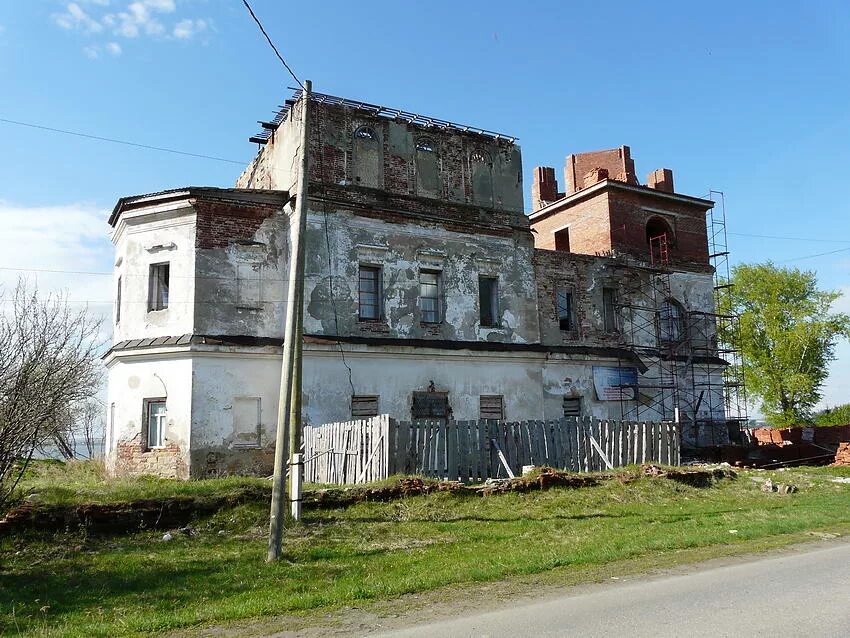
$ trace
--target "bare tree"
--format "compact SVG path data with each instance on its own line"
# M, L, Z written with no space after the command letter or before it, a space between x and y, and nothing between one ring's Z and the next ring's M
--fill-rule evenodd
M31 289L21 280L0 311L0 506L10 496L26 469L35 451L50 441L56 441L73 420L73 413L95 394L100 374L98 357L100 321L91 317L86 309L72 310L65 295L52 295L39 299L36 289Z
M102 450L104 441L104 424L102 419L104 408L103 403L94 396L83 401L70 405L58 415L51 437L40 444L37 450L46 455L57 451L65 460L76 459L92 459Z

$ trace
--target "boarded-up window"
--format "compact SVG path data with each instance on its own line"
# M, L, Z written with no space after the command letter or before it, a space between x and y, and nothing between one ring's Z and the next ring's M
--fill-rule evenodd
M555 251L570 252L570 244L569 229L565 228L554 233L555 243Z
M237 306L243 308L248 308L255 309L260 308L261 290L261 270L262 266L259 264L241 263L237 265Z
M234 428L233 445L237 447L259 447L261 443L261 397L235 397L232 408Z
M441 186L439 170L439 159L436 152L436 145L433 140L426 138L418 141L416 145L415 160L416 182L417 194L423 196L438 197L441 193Z
M480 419L489 419L504 420L504 403L502 395L480 395Z
M364 126L357 129L354 134L353 155L353 169L354 181L356 185L377 188L383 187L383 151L381 139L376 131L370 127Z
M441 392L413 392L412 415L413 419L448 419L450 412L447 393Z
M582 416L581 398L575 398L563 397L563 412L565 417L578 417Z
M352 395L351 418L366 418L378 415L379 403L379 395Z
M493 175L493 170L492 161L489 155L483 151L474 151L470 156L470 166L473 195L473 200L475 204L487 206L493 206L494 198Z

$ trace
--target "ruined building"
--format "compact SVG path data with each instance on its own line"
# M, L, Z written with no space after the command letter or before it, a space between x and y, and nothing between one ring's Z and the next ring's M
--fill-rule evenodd
M627 148L568 156L562 193L552 168L535 168L531 215L524 214L521 150L512 136L314 93L311 109L305 279L303 415L312 424L385 414L398 418L546 420L575 415L644 420L680 419L687 445L719 444L728 440L722 383L725 362L718 352L712 277L705 217L714 202L676 193L669 169L656 170L641 186ZM116 248L114 345L105 357L109 373L108 466L112 471L184 477L248 471L268 472L273 458L290 242L291 197L297 176L302 100L297 93L255 139L263 147L233 189L192 187L120 199L110 218Z

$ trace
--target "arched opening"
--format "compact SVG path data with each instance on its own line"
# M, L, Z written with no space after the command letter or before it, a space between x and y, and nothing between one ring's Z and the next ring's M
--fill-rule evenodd
M415 166L417 194L429 197L439 197L442 192L442 187L439 166L439 158L435 141L430 138L420 138L417 142L415 148Z
M674 241L672 230L668 222L664 219L655 215L647 221L646 228L646 239L650 254L650 259L653 264L668 264L670 260L669 257L669 249L673 245Z
M683 307L679 302L674 299L668 298L664 302L661 308L659 319L659 339L662 344L673 344L681 342L685 336L685 312Z
M367 126L360 126L354 133L353 156L353 176L355 185L379 188L383 187L382 154L381 140L375 129Z

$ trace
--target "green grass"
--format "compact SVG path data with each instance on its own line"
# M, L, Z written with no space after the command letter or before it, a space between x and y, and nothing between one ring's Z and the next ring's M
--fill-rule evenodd
M847 468L802 468L780 472L752 472L701 490L663 479L641 479L625 484L613 479L593 488L480 497L439 493L388 503L364 503L337 510L306 511L303 523L286 529L285 562L265 564L267 508L264 504L241 505L196 522L197 535L162 543L161 532L94 538L75 533L0 538L0 633L54 636L112 636L135 635L252 618L323 612L347 605L393 598L408 593L537 574L591 574L609 564L667 564L675 557L705 557L780 544L809 530L850 529L850 485L829 482L832 476L850 476ZM236 478L209 482L154 484L159 491L225 489ZM763 493L751 474L799 485L800 492L790 495ZM96 494L111 491L95 476L73 483ZM118 494L140 494L122 481ZM41 482L41 494L53 488Z

